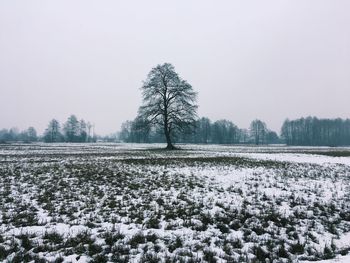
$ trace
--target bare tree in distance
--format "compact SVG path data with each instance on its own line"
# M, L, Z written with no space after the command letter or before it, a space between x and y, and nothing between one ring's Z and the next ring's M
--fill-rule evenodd
M149 124L158 125L162 127L166 139L167 145L166 149L170 150L175 149L173 142L173 137L176 132L183 132L195 122L197 116L196 111L198 106L196 104L196 92L194 92L191 85L186 81L180 78L178 74L175 71L174 66L168 63L165 63L157 66L151 70L143 84L142 89L143 104L139 109L138 118L145 120Z
M86 140L87 142L91 142L92 137L93 137L91 132L92 130L93 125L89 122L88 121L86 125L87 127L87 136Z
M38 138L36 129L33 127L29 127L26 131L27 136L27 140L31 142L37 141Z
M256 119L257 120L253 120L250 125L250 131L252 138L254 141L256 145L262 144L265 143L266 135L267 131L266 124L260 120Z
M63 140L63 136L61 133L60 123L56 119L52 119L48 125L47 129L45 130L44 137L44 141L47 142L60 142Z
M79 140L80 124L76 116L74 115L70 115L65 123L63 128L66 141L69 142L78 142Z

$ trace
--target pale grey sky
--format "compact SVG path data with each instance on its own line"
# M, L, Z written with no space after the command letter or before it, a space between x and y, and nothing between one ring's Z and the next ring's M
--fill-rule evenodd
M0 8L0 128L9 128L15 126L22 129L32 125L42 132L51 118L56 118L63 123L71 113L95 123L97 134L107 134L118 130L122 122L135 117L141 101L140 86L152 67L165 62L172 63L180 75L189 82L198 93L199 116L207 116L213 120L227 118L244 129L255 117L264 120L270 128L278 131L284 119L312 115L320 117L350 117L350 0L340 0L210 1L179 0L175 1L158 0L138 1L63 1L31 1L1 0Z

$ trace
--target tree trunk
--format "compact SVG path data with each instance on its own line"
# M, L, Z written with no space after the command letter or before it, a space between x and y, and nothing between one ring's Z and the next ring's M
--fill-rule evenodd
M169 150L174 150L175 148L171 141L170 132L169 132L167 127L165 127L164 130L166 139L167 145L166 149Z
M166 94L163 99L164 109L164 131L166 139L167 145L166 149L169 150L174 150L175 148L172 143L171 141L170 132L170 128L168 124L168 105L166 99Z

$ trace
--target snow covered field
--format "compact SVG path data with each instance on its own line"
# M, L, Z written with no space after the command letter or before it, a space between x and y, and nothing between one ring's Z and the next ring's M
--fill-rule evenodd
M328 260L326 262L350 262L350 148L306 147L259 147L200 145L183 145L179 151L166 152L158 149L164 145L121 144L20 144L0 146L0 262L206 262L307 262L313 260Z

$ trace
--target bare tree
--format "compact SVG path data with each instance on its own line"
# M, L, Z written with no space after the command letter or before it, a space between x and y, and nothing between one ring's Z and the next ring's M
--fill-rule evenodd
M252 121L250 125L250 131L252 138L254 141L256 145L258 145L264 143L266 138L265 138L267 131L266 124L260 120L256 119L257 120Z
M31 142L37 141L38 137L37 139L37 132L34 127L29 127L26 131L27 137L28 135L27 140Z
M179 76L175 71L173 65L166 63L162 65L158 65L150 71L147 78L142 87L143 104L139 110L139 118L144 120L150 124L159 125L163 129L167 144L167 149L175 149L172 143L173 137L176 132L182 132L195 122L197 106L196 104L196 92L194 92L191 85L179 77Z
M52 119L48 125L47 129L45 130L44 137L44 141L47 142L58 142L62 141L62 136L59 122L55 119Z
M88 135L87 130L87 125L85 121L86 120L81 119L79 122L79 141L82 142L86 142L87 140Z
M67 120L64 125L63 131L64 129L65 137L67 142L77 142L79 139L79 122L76 116L75 115L71 115Z

